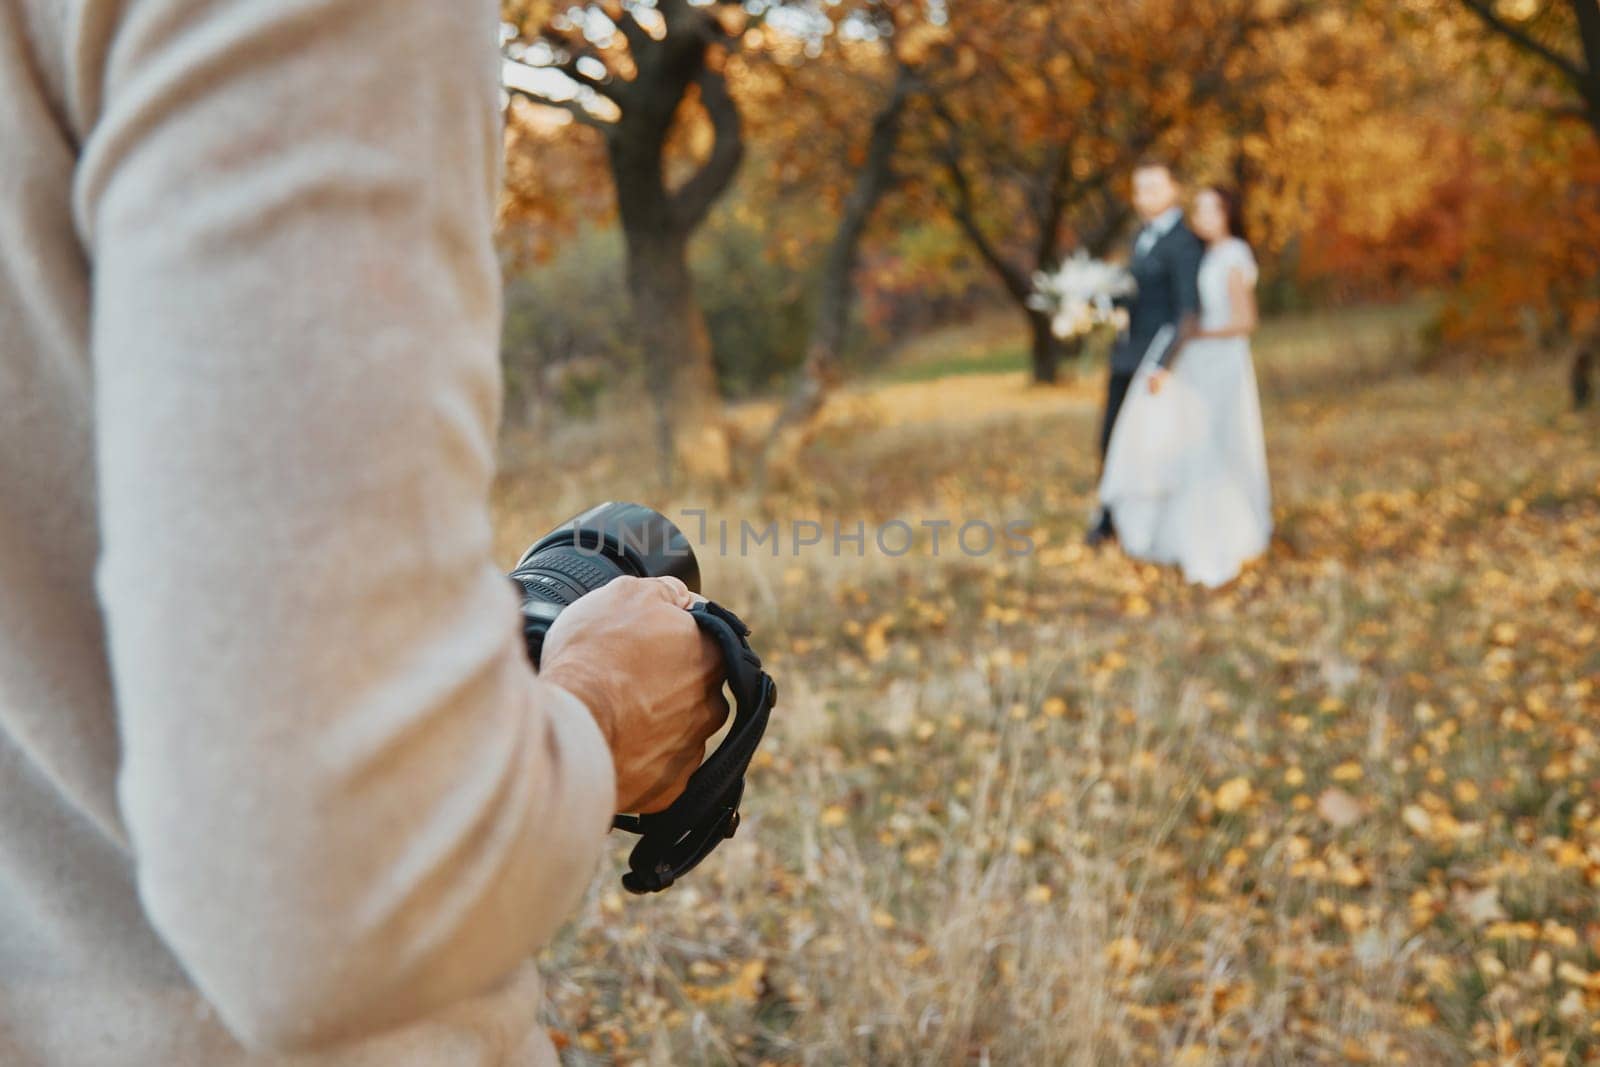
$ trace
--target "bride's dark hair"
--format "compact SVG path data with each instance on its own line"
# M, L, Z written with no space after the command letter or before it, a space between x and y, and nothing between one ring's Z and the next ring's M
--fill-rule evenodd
M1216 195L1222 203L1230 235L1248 243L1241 199L1237 191L1231 188L1218 185L1211 185L1206 188Z

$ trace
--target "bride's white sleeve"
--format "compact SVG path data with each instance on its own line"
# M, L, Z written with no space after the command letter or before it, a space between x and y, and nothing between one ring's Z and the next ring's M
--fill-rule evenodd
M1232 246L1234 250L1232 266L1242 270L1247 285L1253 286L1257 283L1259 275L1259 269L1251 247L1242 240L1236 240Z

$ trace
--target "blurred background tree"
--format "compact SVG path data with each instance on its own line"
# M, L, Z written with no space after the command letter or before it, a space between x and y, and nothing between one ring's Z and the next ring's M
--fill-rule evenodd
M505 83L513 97L542 109L562 112L569 124L600 134L626 249L626 283L638 336L655 408L664 475L671 472L675 422L703 416L716 395L710 340L689 267L688 241L731 185L745 152L742 117L728 86L729 57L746 13L732 0L706 5L683 0L662 0L650 6L615 3L568 4L532 0L504 5L505 47L513 68ZM536 75L556 74L568 84L549 89ZM697 113L684 114L692 97ZM513 121L520 121L520 108L512 107ZM549 121L539 114L525 121Z
M901 158L908 112L925 87L920 69L946 36L942 9L882 0L833 4L805 48L770 48L773 95L764 101L763 113L798 120L799 128L768 156L769 195L775 200L807 200L815 206L817 232L806 257L812 261L811 295L803 364L791 378L787 399L769 431L762 458L790 427L811 420L840 379L860 283L859 272L863 243L885 197L905 180Z
M1592 395L1592 374L1600 339L1600 0L1528 0L1498 5L1490 0L1456 0L1478 31L1476 44L1492 56L1488 61L1503 77L1496 102L1521 111L1524 121L1499 130L1501 137L1492 145L1496 162L1515 166L1517 177L1496 183L1490 195L1474 202L1481 238L1467 273L1465 295L1455 321L1472 325L1476 314L1503 312L1510 304L1533 319L1528 330L1536 344L1561 346L1570 350L1573 405L1583 407Z
M809 423L838 383L948 320L1007 309L1017 318L1032 380L1051 383L1074 356L1025 305L1034 274L1074 250L1123 255L1132 217L1125 190L1132 165L1145 154L1174 158L1192 181L1234 185L1244 194L1250 238L1264 267L1262 298L1267 310L1423 300L1436 309L1439 358L1532 359L1551 352L1573 358L1575 391L1592 361L1600 223L1596 0L1405 0L1194 0L1140 0L1112 6L1025 0L636 0L582 3L524 0L504 4L509 156L501 233L510 277L506 354L512 420L585 416L606 393L649 394L665 477L680 432L717 424L723 400L777 395L762 443L729 438L720 447L760 458L784 432Z

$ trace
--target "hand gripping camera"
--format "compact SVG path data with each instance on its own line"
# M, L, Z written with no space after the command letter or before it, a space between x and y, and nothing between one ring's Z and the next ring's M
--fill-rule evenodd
M640 894L665 890L737 830L746 771L762 737L776 699L776 686L748 641L750 630L734 613L707 600L689 611L696 623L721 649L734 702L733 723L721 744L692 775L683 794L665 810L650 814L617 814L613 827L640 835L622 880L627 891ZM523 630L531 661L539 665L545 635L560 612L579 597L621 576L649 577L676 576L693 592L700 592L700 568L685 535L665 516L638 504L605 503L576 516L533 544L510 574L523 595Z

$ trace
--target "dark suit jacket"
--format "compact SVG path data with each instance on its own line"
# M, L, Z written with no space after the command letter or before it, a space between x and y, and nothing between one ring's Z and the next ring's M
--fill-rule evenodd
M1144 255L1133 258L1129 268L1138 283L1138 293L1126 304L1130 317L1129 328L1120 335L1112 352L1111 369L1116 373L1133 374L1164 327L1172 327L1160 350L1150 357L1165 364L1172 353L1178 326L1184 317L1199 313L1198 272L1204 249L1202 242L1180 219Z

